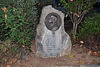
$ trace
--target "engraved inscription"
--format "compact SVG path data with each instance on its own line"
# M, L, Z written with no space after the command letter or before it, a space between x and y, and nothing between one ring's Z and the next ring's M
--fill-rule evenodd
M46 53L51 57L55 57L60 55L60 50L59 49L61 48L57 48L56 45L56 39L55 34L51 34L53 35L47 37L45 41L45 53Z

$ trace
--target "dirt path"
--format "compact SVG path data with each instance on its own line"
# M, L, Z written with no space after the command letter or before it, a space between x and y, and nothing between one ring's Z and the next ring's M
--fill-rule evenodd
M32 50L33 48L33 53L31 53L31 55L27 58L23 60L21 60L15 61L17 62L13 64L12 67L42 67L55 66L59 66L74 65L80 65L89 64L93 64L100 63L100 57L96 56L92 56L87 53L85 48L83 47L76 46L72 48L72 50L71 54L66 56L53 58L43 58L34 56L34 51L35 51L33 47Z

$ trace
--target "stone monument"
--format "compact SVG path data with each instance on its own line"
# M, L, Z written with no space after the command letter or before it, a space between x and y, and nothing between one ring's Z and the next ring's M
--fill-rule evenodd
M52 57L61 56L68 55L71 51L71 45L72 47L71 41L69 35L65 32L64 27L64 14L62 12L55 9L50 5L45 7L42 9L41 19L40 17L40 23L38 24L36 37L35 38L36 51L35 55L41 57L45 58L48 57Z

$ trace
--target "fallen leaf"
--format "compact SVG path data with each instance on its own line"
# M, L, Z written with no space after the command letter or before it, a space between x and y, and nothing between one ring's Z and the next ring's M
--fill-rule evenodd
M79 60L78 63L81 63L83 61Z
M23 48L26 48L24 47L26 46L22 45Z
M96 52L94 52L94 55L98 55L98 53Z
M35 51L32 51L33 54L35 54Z
M11 65L7 65L7 67L11 67Z
M89 54L93 53L92 52L91 49L88 53Z
M74 56L70 54L69 57L72 58Z
M82 44L85 42L81 41L79 42Z
M10 62L10 64L14 63L17 59L12 59Z
M83 65L85 63L80 63Z
M83 47L83 45L80 45L80 47Z
M77 45L72 45L75 47Z

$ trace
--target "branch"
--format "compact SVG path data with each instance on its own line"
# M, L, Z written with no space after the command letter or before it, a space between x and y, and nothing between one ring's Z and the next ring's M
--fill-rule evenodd
M69 13L69 15L71 19L72 23L74 22L72 17L73 17L71 13Z
M81 22L84 16L87 12L89 10L84 10L81 15L81 16L78 21L78 24Z

